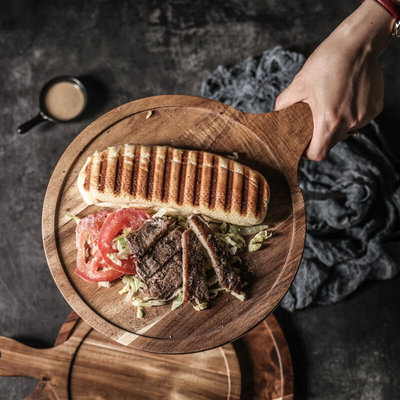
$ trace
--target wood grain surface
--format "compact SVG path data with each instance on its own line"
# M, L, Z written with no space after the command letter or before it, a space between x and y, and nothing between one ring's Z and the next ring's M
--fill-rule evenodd
M242 388L240 400L292 400L294 387L292 362L289 350L283 333L275 317L272 313L266 320L234 343L233 347L237 355L240 366ZM162 355L158 357L154 355L150 360L146 359L150 354L137 351L138 357L145 357L146 367L140 371L141 381L136 375L127 381L123 379L123 385L119 387L119 378L111 383L102 379L104 373L109 373L110 366L104 366L103 350L104 346L110 339L102 337L81 320L75 312L71 312L61 328L54 346L60 346L68 340L79 329L79 325L86 325L87 334L92 340L91 332L95 333L95 347L85 345L86 336L83 339L84 351L72 362L77 363L72 369L72 382L69 395L71 399L80 398L79 394L80 386L75 384L76 379L80 382L83 378L89 386L85 387L86 398L114 399L117 394L121 398L158 398L158 391L165 399L176 398L177 393L172 390L168 392L159 388L158 384L151 386L146 385L153 379L142 375L160 369L167 364L171 369L169 374L172 381L176 375L174 371L176 364L172 361L184 358L186 363L190 363L191 355L178 356ZM229 346L225 346L222 353L226 360L228 382L224 389L228 388L229 393L221 392L220 396L209 398L237 398L240 390L240 380L238 380L238 365L232 354ZM54 374L59 373L53 370L53 374L45 373L34 391L27 399L54 399L65 376L63 371L62 379L58 379ZM28 369L13 361L10 365L6 358L0 359L0 375L32 375L33 360L28 355L33 349L27 348ZM192 390L185 398L187 392L181 391L178 398L194 400L211 394L208 389L200 395ZM11 354L13 347L9 348L8 343L14 345L14 341L0 339L0 352ZM117 345L119 351L111 353L111 358L121 354L119 350L129 353L135 352L133 349ZM35 359L40 358L43 350L39 350ZM206 357L210 352L215 354L216 350L202 353ZM92 366L88 382L88 365ZM190 364L188 371L193 371L194 365ZM210 356L209 361L215 362L215 358ZM98 380L93 385L93 380L98 376ZM169 387L180 385L170 383ZM124 374L130 372L125 367ZM183 383L188 384L191 377ZM101 345L99 350L96 345ZM112 343L113 349L116 343ZM75 349L75 355L79 349ZM124 389L127 393L121 393ZM107 388L102 387L106 384ZM214 391L211 396L215 395Z
M197 399L201 400L224 399L239 399L241 391L241 379L240 370L236 354L231 344L205 352L185 355L166 355L143 352L124 346L101 334L85 323L74 312L63 326L56 342L59 346L49 349L34 349L8 338L0 337L0 376L28 376L40 380L36 389L27 399L73 400L84 399L122 400L127 399L149 400L166 399Z
M272 313L261 324L233 343L235 349L239 360L242 376L242 400L292 400L294 396L294 381L293 370L290 352L283 332L280 327L278 322Z
M203 98L184 96L159 96L135 101L116 108L93 122L69 146L57 165L50 180L44 203L42 223L43 240L49 267L60 290L73 309L91 326L120 343L141 350L164 353L186 353L206 350L233 341L248 331L272 312L289 288L300 262L305 240L305 218L304 203L298 186L297 173L299 160L312 135L312 116L307 104L298 104L281 111L263 115L242 113L224 104ZM261 172L269 183L272 194L266 219L274 235L262 250L245 255L245 267L250 273L247 301L242 302L225 293L211 303L210 309L196 313L189 304L171 312L169 306L153 308L146 315L146 319L137 319L135 309L124 301L118 293L122 284L117 284L110 289L100 288L95 284L85 282L75 274L75 223L65 215L69 212L83 217L99 209L95 206L88 206L83 202L76 185L76 178L87 157L99 150L124 143L157 144L190 149L205 150L224 155L238 152L240 162ZM146 118L148 111L152 111L151 118Z

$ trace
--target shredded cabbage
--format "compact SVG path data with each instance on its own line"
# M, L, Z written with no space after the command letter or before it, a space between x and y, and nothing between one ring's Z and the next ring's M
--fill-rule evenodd
M101 287L110 288L112 286L111 282L107 281L100 281L99 283L98 281L98 286Z
M208 221L207 224L213 231L221 244L226 250L230 256L230 262L239 266L242 262L241 254L245 251L247 246L248 251L255 251L261 248L263 241L271 237L272 233L268 231L268 225L249 226L238 226L224 222ZM143 318L145 308L164 305L172 299L171 310L174 310L183 304L183 287L179 288L169 299L158 299L150 297L143 297L144 293L140 295L135 294L147 289L147 285L136 275L125 275L122 280L125 285L119 294L127 294L126 300L132 303L137 309L137 318ZM126 240L126 236L131 232L125 229L123 234L114 239L115 244L113 247L119 252L106 255L113 261L117 263L122 259L126 258L131 254L129 244ZM231 294L243 302L246 297L245 292L235 293L218 286L218 276L213 272L208 280L209 292L210 299L217 297L219 292L225 291ZM188 228L187 218L182 216L167 216L167 211L161 208L153 217L160 218L165 217L173 219L173 224L170 225L170 230L178 226L186 230ZM205 302L201 303L196 298L195 310L200 311L208 308L208 303ZM254 235L250 240L246 240L245 236ZM241 286L246 286L247 282ZM240 272L238 268L234 269Z
M183 304L183 291L181 288L180 292L177 297L173 300L171 308L171 310L174 310L179 307Z
M272 233L267 230L262 230L253 237L249 242L248 247L248 251L251 252L259 250L261 248L263 241L271 237Z
M153 218L160 218L164 216L167 212L166 208L162 208L151 217Z
M121 260L122 259L128 259L128 256L132 254L130 246L126 238L131 232L133 230L130 228L125 228L122 234L113 240L113 242L114 242L112 247L116 250L118 250L118 253L115 253L117 258ZM114 262L111 258L110 256L109 258ZM117 263L116 261L116 264L121 265Z
M77 225L81 220L82 219L78 217L71 213L66 213L66 216L70 218L71 219L73 219L76 223Z
M207 308L208 307L208 303L206 302L202 303L201 303L193 307L196 311L201 311Z
M140 306L138 306L137 309L137 318L142 319L144 316L144 308Z
M236 227L238 232L239 233L244 236L246 236L256 234L264 230L266 230L270 227L267 225L259 225L255 226L240 226Z
M237 152L233 152L231 155L227 155L227 158L234 160L240 159L239 158L239 156Z
M132 304L136 307L147 307L160 306L166 304L166 300L159 300L151 298L144 297L144 298L137 297L133 297L132 300Z
M173 310L177 308L183 304L183 288L181 287L176 290L168 299L158 299L150 297L146 297L134 296L134 294L139 293L147 289L147 285L142 281L138 275L126 275L122 278L122 282L126 285L119 291L119 294L127 294L126 299L124 300L132 302L130 303L137 308L137 318L144 318L144 308L164 305L170 300L174 299L172 303L171 309Z
M215 288L209 289L209 295L210 299L212 299L216 298L219 292L224 291L225 291L225 289L221 287L219 287Z
M122 282L126 285L119 291L119 294L122 294L130 292L134 293L139 292L142 288L143 290L147 289L147 285L140 279L138 275L126 275L122 278Z
M177 224L182 228L185 230L189 229L188 223L187 222L187 218L182 216L178 216L177 219Z
M246 294L243 292L242 292L239 294L232 292L230 292L230 294L237 298L241 301L244 301L246 298Z
M117 257L117 253L107 253L106 256L114 263L120 266L122 265L122 261Z

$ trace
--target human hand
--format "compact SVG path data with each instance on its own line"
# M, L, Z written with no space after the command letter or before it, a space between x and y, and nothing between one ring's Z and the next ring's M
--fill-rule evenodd
M293 81L277 98L275 108L277 110L287 107L297 102L305 102L309 104L313 114L314 129L312 139L304 155L311 160L320 161L326 158L330 150L334 145L348 136L349 132L359 129L382 111L384 86L383 81L383 75L378 65L378 58L390 39L391 28L393 20L387 12L373 0L367 0L359 9L344 21L311 55Z

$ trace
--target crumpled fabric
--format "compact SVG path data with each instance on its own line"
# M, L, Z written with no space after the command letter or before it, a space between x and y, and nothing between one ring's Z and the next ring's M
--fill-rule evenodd
M326 161L316 162L302 159L299 169L299 182L305 198L307 221L307 233L304 253L296 278L280 305L287 310L301 309L314 304L325 305L340 301L354 291L366 280L393 278L400 270L400 176L396 168L397 162L390 153L376 123L372 121L355 136L341 142L332 149ZM288 86L305 61L304 55L277 47L266 51L261 56L249 58L238 64L228 68L220 65L202 85L202 96L221 101L245 112L262 113L271 112L278 94Z

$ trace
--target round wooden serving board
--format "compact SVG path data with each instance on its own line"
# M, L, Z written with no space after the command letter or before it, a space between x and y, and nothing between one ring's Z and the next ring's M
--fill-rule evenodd
M143 352L121 345L99 333L84 322L75 313L71 313L61 330L56 342L56 347L48 349L35 349L8 338L0 337L0 376L28 376L41 380L35 390L27 399L32 400L77 400L92 399L129 400L133 399L144 400L184 399L209 400L219 399L240 400L241 382L240 369L236 354L231 344L202 353L179 355L166 355Z
M53 349L33 349L8 338L0 337L0 376L30 376L41 380L35 390L26 400L83 399L175 399L194 399L289 400L293 400L293 372L290 354L284 335L275 317L271 315L256 328L231 345L201 353L185 355L158 355L140 351L120 345L98 333L80 319L73 311L62 326Z
M232 343L238 357L241 371L242 381L242 393L241 400L293 400L294 396L294 381L293 370L290 352L283 332L278 322L272 313L262 323L235 342Z
M305 237L305 215L304 204L298 184L297 173L299 160L312 135L312 115L308 105L300 103L281 111L268 114L245 114L221 103L203 98L184 96L159 96L135 101L112 110L95 121L79 134L63 154L51 177L44 201L42 227L44 246L50 270L60 290L73 309L91 326L120 343L141 350L163 353L185 353L201 351L223 345L238 338L259 323L272 312L287 291L294 278L303 252ZM250 272L251 277L247 291L248 299L243 302L226 293L212 301L208 310L197 313L189 303L171 312L170 305L149 309L144 319L136 319L136 311L118 293L122 286L121 281L108 290L84 281L75 274L75 223L65 214L70 213L83 217L98 210L97 206L87 206L81 197L76 184L78 174L88 157L96 151L126 143L153 145L168 145L180 148L203 150L223 155L238 153L240 162L261 172L270 184L271 196L266 222L271 228L273 235L264 248L245 257L245 266ZM151 110L151 118L145 118Z

